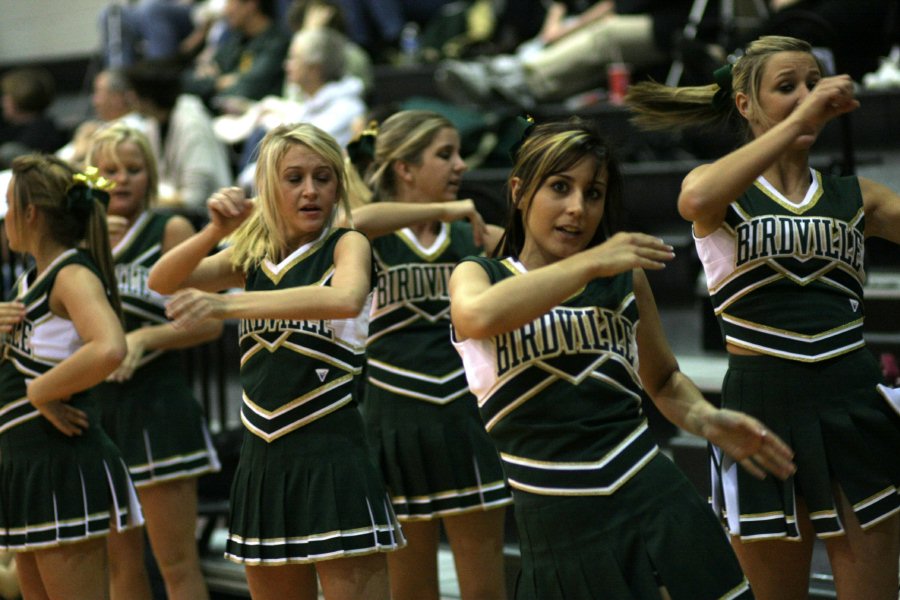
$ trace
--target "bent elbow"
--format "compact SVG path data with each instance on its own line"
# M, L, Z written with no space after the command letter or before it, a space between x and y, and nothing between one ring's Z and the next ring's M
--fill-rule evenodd
M684 187L679 195L677 205L678 211L682 218L688 221L693 222L697 220L703 213L704 199L697 191L688 186Z
M162 295L170 295L177 291L178 287L167 283L164 278L159 275L158 271L151 269L147 279L147 286L153 291Z
M124 336L119 339L110 341L105 343L99 348L98 359L105 369L112 372L122 363L126 356L127 352L127 347Z
M366 294L355 294L349 295L341 301L335 303L333 306L335 314L333 318L340 319L345 319L354 318L360 315L368 306L368 300L369 296L367 292Z
M460 308L454 309L451 306L451 313L453 326L460 338L480 340L491 337L497 333L492 330L491 323L481 311Z

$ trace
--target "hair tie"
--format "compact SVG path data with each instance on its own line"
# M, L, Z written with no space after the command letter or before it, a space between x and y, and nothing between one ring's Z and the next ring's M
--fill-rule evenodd
M97 168L88 166L83 173L75 173L72 178L73 182L66 191L66 199L65 210L80 217L85 218L92 212L95 200L99 201L107 209L109 202L109 190L115 187L115 183L100 176Z
M726 110L731 107L732 77L733 63L728 63L714 71L713 76L715 82L719 88L715 93L712 99L712 104L718 111Z
M509 154L510 160L514 163L516 162L517 156L525 140L529 137L536 125L534 118L530 115L523 116L518 116L515 125L520 128L520 134L517 140L509 147Z
M376 121L372 120L362 132L358 138L347 145L347 152L350 158L351 162L355 165L362 161L370 161L374 158L375 152L375 145L378 133L378 125Z

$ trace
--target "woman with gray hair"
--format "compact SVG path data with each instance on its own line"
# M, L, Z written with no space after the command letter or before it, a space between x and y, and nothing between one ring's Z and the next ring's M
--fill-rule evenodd
M238 179L243 186L251 184L257 145L265 132L284 122L306 122L315 125L334 137L342 147L350 142L353 132L353 124L366 113L366 106L363 100L364 88L361 80L345 74L344 37L336 31L326 28L302 29L294 35L284 66L288 83L296 86L300 96L293 98L270 96L252 105L239 116L227 115L218 117L214 122L214 129L218 137L226 143L244 142L244 150L240 164L242 171Z

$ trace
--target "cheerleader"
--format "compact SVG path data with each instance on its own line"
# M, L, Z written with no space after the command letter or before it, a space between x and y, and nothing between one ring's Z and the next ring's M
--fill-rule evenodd
M124 358L127 346L118 316L119 299L114 283L104 205L108 195L93 186L95 179L73 171L68 165L52 157L29 155L14 159L7 197L6 232L11 250L29 255L35 264L16 284L14 301L0 304L0 328L4 332L0 371L0 549L15 551L19 578L25 598L100 600L107 597L105 537L112 531L120 531L143 524L136 493L118 449L100 428L98 411L84 393L114 371Z
M269 132L261 144L255 182L260 196L254 204L237 188L224 189L209 199L210 224L162 257L151 272L148 284L159 293L175 293L166 310L178 327L191 326L207 318L239 318L245 435L232 489L226 557L245 566L251 595L258 600L315 599L317 573L327 600L389 597L385 554L406 544L384 488L368 456L362 420L354 402L355 378L361 373L371 288L371 247L362 234L331 226L338 202L347 202L342 151L330 136L310 124L282 125ZM212 256L206 256L232 233L230 246ZM243 292L222 295L211 292L243 287Z
M367 177L375 201L352 211L354 227L371 237L377 269L376 290L367 345L366 394L363 410L375 459L383 475L409 546L388 557L393 600L438 600L437 552L441 523L450 541L462 600L501 600L506 598L503 556L504 508L512 502L496 451L481 423L474 397L468 391L462 364L449 339L449 273L463 257L493 250L503 230L485 225L471 200L456 200L466 166L459 154L459 132L445 117L429 111L413 110L393 114L379 128Z
M757 420L736 411L714 409L680 370L666 340L644 269L661 269L673 256L672 248L655 237L637 233L612 233L621 214L622 176L608 146L592 126L575 120L536 126L518 150L509 181L511 215L496 258L470 257L454 269L450 284L454 340L463 359L470 388L477 397L485 427L496 444L513 494L522 554L522 571L516 598L547 600L574 598L706 599L751 597L749 587L715 517L693 487L654 442L641 409L641 394L645 390L669 420L722 446L754 475L762 478L767 470L783 478L793 472L789 448Z
M197 513L197 476L220 469L218 459L209 437L201 407L192 396L179 356L170 350L192 346L214 339L221 333L221 322L208 320L191 329L176 329L165 317L164 297L148 289L146 281L150 268L162 255L195 232L184 217L153 212L158 184L156 165L146 136L118 122L94 134L87 159L103 177L114 183L107 212L117 286L123 307L128 351L121 366L102 384L91 390L102 412L103 427L123 453L140 498L151 545L170 600L198 600L208 597L201 571L195 534ZM143 530L137 529L108 536L111 593L112 599L149 600L152 596L144 564Z
M682 216L692 222L695 241L729 356L729 367L723 387L723 403L761 418L796 450L797 473L783 482L753 480L717 453L714 458L717 477L715 504L727 522L733 545L759 599L806 599L814 536L821 538L827 549L839 598L896 599L900 550L900 461L885 458L900 454L900 420L886 388L879 393L880 371L863 338L864 239L873 236L900 243L900 196L884 186L864 178L828 176L809 167L809 152L825 124L860 107L848 75L828 77L808 43L789 37L768 36L752 42L737 62L717 70L710 86L680 88L641 83L629 96L640 125L661 129L710 124L736 113L745 125L750 141L715 162L695 168L684 180L677 205Z

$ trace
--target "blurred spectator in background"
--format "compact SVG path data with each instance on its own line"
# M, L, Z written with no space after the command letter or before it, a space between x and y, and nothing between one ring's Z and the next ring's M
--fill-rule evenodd
M202 64L211 61L214 54L220 44L226 39L230 29L224 13L227 0L204 0L193 7L192 18L194 25L193 31L179 43L178 57L186 63Z
M214 121L214 128L220 139L231 144L244 141L244 152L239 165L243 170L237 181L243 185L252 184L256 146L266 132L281 124L304 122L313 124L332 136L344 148L352 139L354 122L365 114L366 106L363 97L363 83L356 77L345 74L343 45L345 38L339 33L328 28L302 29L294 35L285 67L287 79L298 87L301 96L295 100L277 97L268 97L250 107L241 116L221 116Z
M170 58L178 54L180 43L195 29L192 17L193 2L189 0L140 0L133 4L114 2L103 9L100 14L100 25L103 48L103 56L106 66L119 67L130 65L139 59L155 59Z
M183 76L184 93L195 94L208 104L214 104L214 96L234 96L257 100L267 95L278 94L281 90L283 78L282 64L290 42L290 36L285 27L275 19L275 0L228 0L223 11L231 31L219 45L209 63L199 62Z
M65 142L65 136L52 118L46 113L55 96L55 85L52 75L44 69L34 68L19 68L5 73L0 80L0 92L2 92L2 110L3 118L0 122L0 169L8 168L14 157L32 152L53 152Z
M520 44L538 35L545 20L548 6L553 5L546 0L490 0L494 21L489 40L473 45L465 53L470 56L477 56L490 54L513 53Z
M205 203L208 196L218 189L231 185L232 175L226 149L213 133L211 117L198 98L181 93L179 70L172 64L148 61L131 66L126 73L136 95L138 110L148 119L147 134L152 144L159 149L160 204L181 207L205 213Z
M106 123L122 120L130 127L146 134L146 120L137 110L137 97L124 71L114 68L109 68L99 72L94 78L91 100L96 118L85 121L78 126L71 141L56 152L57 156L76 166L81 167L89 146L91 137L95 131ZM158 148L154 147L153 152L158 161Z
M610 63L625 62L638 71L669 63L675 36L682 28L692 5L692 0L604 0L591 5L573 16L565 4L555 3L550 7L539 35L520 46L515 54L495 56L483 61L444 61L436 73L437 83L444 94L457 102L487 102L493 99L504 99L528 108L536 103L560 101L603 84L606 78L606 68Z
M130 114L136 114L136 96L133 89L124 72L120 69L106 69L98 73L94 78L91 102L97 118L104 122L118 119Z
M411 22L423 27L438 14L441 8L454 0L339 0L346 20L348 37L366 49L372 56L381 57L389 50L396 50L404 26Z
M304 29L315 29L325 27L335 30L346 36L346 24L339 0L293 0L287 9L287 23L292 32L296 33ZM358 44L345 37L343 47L345 70L346 74L355 76L361 80L367 93L371 91L374 79L371 59L367 52ZM299 88L286 77L283 96L287 98L298 98L300 93Z

